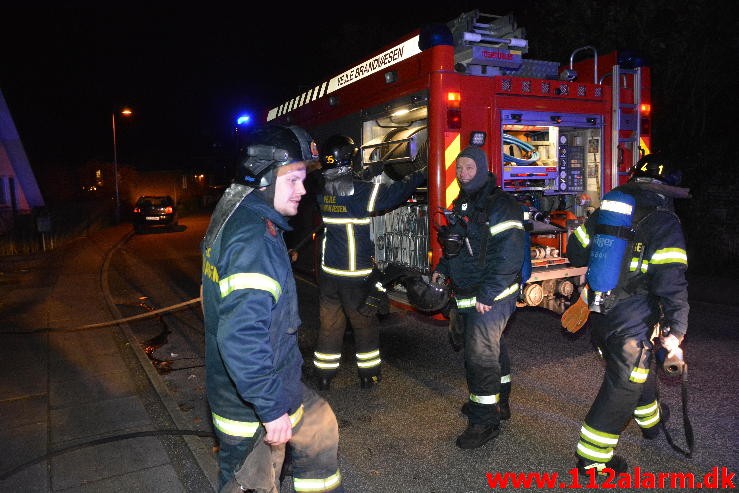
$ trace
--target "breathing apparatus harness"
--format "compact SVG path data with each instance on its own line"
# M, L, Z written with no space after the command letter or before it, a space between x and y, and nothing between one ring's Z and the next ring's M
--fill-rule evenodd
M437 231L437 237L445 258L450 259L458 256L464 245L471 257L475 256L467 234L468 223L471 221L477 224L488 225L492 205L498 193L502 192L501 188L496 186L488 194L483 207L476 205L469 216L460 215L458 211L440 208L446 219L447 225L436 225ZM526 233L524 260L520 275L519 283L522 289L531 274L531 257L529 232L531 228L530 222L524 219L524 229ZM490 235L487 231L482 236L480 251L477 256L477 264L480 269L484 268L486 261L487 242Z

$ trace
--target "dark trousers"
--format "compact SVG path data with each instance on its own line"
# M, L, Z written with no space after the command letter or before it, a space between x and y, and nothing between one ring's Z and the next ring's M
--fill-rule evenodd
M293 430L293 435L287 446L291 457L293 482L297 485L301 482L325 481L326 488L311 491L339 493L343 492L338 469L338 425L335 415L327 402L311 388L303 385L303 398L304 414ZM219 468L219 490L228 491L229 482L233 481L235 475L239 478L239 470L254 447L254 439L249 437L238 437L227 435L216 429L220 444L218 456ZM283 455L286 448L282 447ZM277 476L281 471L276 471Z
M356 310L364 301L368 292L367 282L363 279L346 279L322 273L319 280L320 326L314 356L314 365L318 374L331 378L336 374L342 352L344 336L348 321L352 327L359 375L369 377L380 375L379 334L379 328L376 317L363 315ZM336 364L330 368L332 362Z
M498 404L501 400L507 401L510 391L510 383L501 384L501 375L510 375L510 361L503 333L508 322L515 309L515 295L494 303L491 310L483 314L478 313L474 308L467 308L459 311L460 320L464 328L464 352L466 377L470 398L468 405L469 414L468 419L471 424L500 425L500 414Z
M651 330L645 325L643 334L637 335L619 333L608 326L606 317L596 314L591 314L592 339L595 345L600 349L606 364L604 377L597 395L585 419L578 445L578 455L591 462L606 462L612 455L621 433L635 414L635 410L648 407L653 403L653 416L657 416L658 411L656 401L656 374L650 369L653 356L653 345L650 340ZM651 416L640 416L643 420Z

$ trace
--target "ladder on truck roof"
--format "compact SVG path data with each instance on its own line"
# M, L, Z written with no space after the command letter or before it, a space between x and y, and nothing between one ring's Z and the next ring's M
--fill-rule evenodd
M637 162L640 158L640 141L641 130L640 107L642 98L641 77L641 68L625 69L616 64L612 70L612 108L611 161L616 168L618 164L619 148L624 150L631 149L632 157L632 164ZM625 103L621 101L621 87L623 77L623 88L629 88L629 81L633 90L633 103ZM619 176L628 175L628 171L619 171L611 174L611 188L619 186Z

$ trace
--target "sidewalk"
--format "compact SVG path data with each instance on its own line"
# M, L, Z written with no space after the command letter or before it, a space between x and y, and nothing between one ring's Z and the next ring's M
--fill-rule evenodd
M146 358L138 344L128 344L126 325L74 331L64 330L116 319L106 298L107 287L100 279L107 252L130 231L130 223L94 233L60 249L42 255L0 262L0 418L3 424L0 435L3 451L0 461L0 491L46 492L53 491L92 491L201 492L215 491L216 466L212 451L206 450L201 439L195 436L183 437L160 431L180 429L181 418L165 393L156 391L158 383L147 374L151 365L140 365Z

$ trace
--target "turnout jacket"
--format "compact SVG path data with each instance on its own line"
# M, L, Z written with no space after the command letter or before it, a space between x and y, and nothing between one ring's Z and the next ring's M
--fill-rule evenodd
M633 196L636 204L631 226L636 229L634 238L625 254L618 285L612 292L611 296L616 296L616 302L606 315L609 325L625 335L637 335L644 332L646 323L649 331L659 319L661 314L675 336L682 338L687 331L689 307L686 274L687 262L685 239L679 219L674 213L673 200L669 195L670 189L684 192L673 196L683 195L686 189L657 184L632 181L615 189ZM576 266L587 266L598 220L600 208L569 236L567 253L570 260Z
M290 261L282 232L291 230L286 219L254 192L245 197L224 225L221 235L210 248L203 251L203 304L205 324L207 395L212 412L226 422L270 422L287 412L291 415L300 409L302 398L301 368L303 361L297 341L297 332L300 322L296 289Z
M486 185L469 195L462 189L452 205L453 214L457 218L455 226L451 226L453 232L458 232L466 237L469 243L469 249L466 243L456 256L449 258L445 255L438 264L435 270L450 278L459 308L474 307L474 301L491 306L496 301L518 293L521 271L524 260L525 249L527 244L523 224L523 209L513 196L497 187L491 174ZM469 299L468 305L460 305L460 299Z
M323 188L324 193L317 195L318 207L325 226L322 248L321 268L326 274L346 278L364 278L372 272L374 251L374 244L370 235L371 216L379 212L399 206L426 180L426 168L415 172L402 181L397 181L391 184L376 183L354 179L353 184L353 194L344 196L327 194L328 187Z

